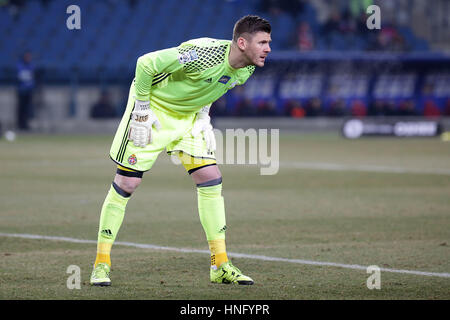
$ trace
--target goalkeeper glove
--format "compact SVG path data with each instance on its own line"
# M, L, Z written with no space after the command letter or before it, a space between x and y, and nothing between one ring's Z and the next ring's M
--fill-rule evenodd
M128 137L129 140L133 141L134 145L138 147L145 147L147 144L152 143L152 127L153 125L158 132L161 126L156 116L150 108L150 101L141 101L136 99L135 104L134 110L131 114L131 119L129 132Z
M203 133L204 141L205 139L206 146L209 152L212 152L216 150L216 142L212 125L211 126L209 112L210 106L205 106L196 114L196 118L191 133L193 137L197 137L201 133Z

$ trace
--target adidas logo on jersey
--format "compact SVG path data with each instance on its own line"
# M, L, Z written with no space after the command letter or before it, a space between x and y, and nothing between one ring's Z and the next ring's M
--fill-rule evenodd
M212 78L209 78L205 80L204 81L208 83L212 83Z

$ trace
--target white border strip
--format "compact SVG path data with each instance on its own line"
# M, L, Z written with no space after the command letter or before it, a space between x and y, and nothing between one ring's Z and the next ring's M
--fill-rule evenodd
M250 259L265 261L283 262L308 265L337 267L358 270L367 270L367 266L345 264L329 262L323 262L298 259L291 259L258 255L254 255L228 252L227 255L231 257ZM66 237L50 236L27 234L22 234L0 233L0 236L5 237L11 237L27 239L61 241L74 243L95 244L98 242L94 240L86 240ZM119 245L138 248L179 252L188 253L195 253L210 254L209 250L168 247L149 244L142 244L130 242L123 242L117 241L114 245ZM380 271L396 273L446 278L450 278L450 273L440 273L408 270L384 268L380 268Z

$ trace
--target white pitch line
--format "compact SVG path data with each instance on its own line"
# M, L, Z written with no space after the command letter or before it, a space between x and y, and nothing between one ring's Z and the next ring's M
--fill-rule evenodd
M426 174L450 175L450 169L434 168L415 168L395 167L389 166L367 165L350 165L334 163L326 163L298 162L280 162L281 167L298 169L319 170L342 171L351 171L370 172L393 173L403 173Z
M292 259L266 256L262 255L255 255L229 252L226 254L231 257L250 259L265 261L283 262L307 265L323 266L338 267L342 268L366 271L368 267L362 265L315 261L299 259ZM11 237L27 239L61 241L75 243L95 244L98 242L94 240L86 240L67 237L51 236L27 234L0 233L0 236L5 237ZM210 254L209 250L182 248L170 247L147 244L142 244L138 243L117 241L114 245L119 245L138 248L189 253L195 253ZM446 278L450 278L450 273L440 273L421 271L408 270L384 268L380 268L380 271L396 273Z

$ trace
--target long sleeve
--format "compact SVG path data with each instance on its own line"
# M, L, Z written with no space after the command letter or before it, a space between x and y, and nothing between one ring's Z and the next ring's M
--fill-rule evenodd
M183 68L183 64L180 60L180 54L177 48L171 48L148 53L138 58L136 67L135 78L136 98L140 100L149 100L152 83L167 77L171 73Z

